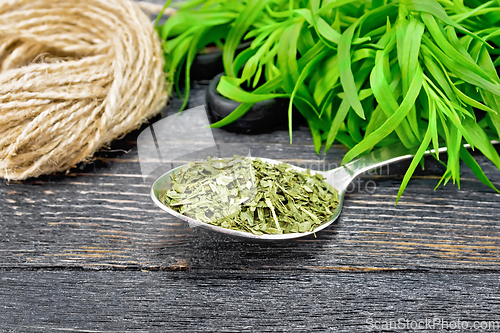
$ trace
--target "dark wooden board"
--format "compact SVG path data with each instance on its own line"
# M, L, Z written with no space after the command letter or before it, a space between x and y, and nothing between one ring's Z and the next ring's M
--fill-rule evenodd
M433 190L445 169L432 158L426 158L425 170L418 170L398 205L394 205L399 186L409 162L401 162L361 176L350 189L338 222L314 236L283 243L256 243L226 238L189 227L156 207L149 196L149 187L142 178L137 148L137 137L145 126L97 153L93 163L78 166L67 174L47 176L22 182L0 182L0 332L35 332L58 331L93 332L138 331L238 331L363 332L371 328L367 321L421 320L437 318L450 321L499 320L500 236L500 195L480 183L466 166L462 167L461 190L452 184ZM242 146L256 156L280 159L297 165L323 170L338 166L346 150L337 144L328 154L315 155L309 129L300 126L293 132L293 145L285 129L258 135L242 135L214 129L214 140L229 153L242 153ZM496 186L500 186L500 172L485 158L476 154L478 162ZM203 105L205 85L195 84L190 97L190 107ZM162 113L164 117L175 113L182 103L175 97ZM189 144L200 145L194 132Z
M435 325L424 327L424 332L447 332L456 325L489 325L490 329L476 330L482 332L498 332L500 328L500 299L499 274L463 274L398 272L392 273L260 273L230 272L224 273L146 272L16 271L0 272L0 331L17 332L116 332L120 331L149 332L181 331L186 332L362 332L373 331L396 332L409 331L417 325ZM394 329L383 330L385 325Z
M3 182L0 186L0 269L58 267L65 268L120 269L244 270L322 271L423 270L498 270L500 262L500 226L498 215L500 208L500 196L479 182L468 168L464 167L460 191L453 183L434 190L444 168L432 158L427 158L425 170L418 170L398 205L394 205L399 185L409 162L401 162L362 176L349 188L342 214L337 223L316 235L295 241L279 243L250 243L192 230L183 222L165 213L154 205L149 195L149 185L144 183L139 163L136 141L139 130L97 153L95 163L80 166L67 174L48 176L22 182ZM327 154L316 155L307 127L294 131L292 145L286 130L258 135L242 135L215 129L214 136L217 144L224 147L227 153L240 153L243 144L253 155L285 160L298 165L324 170L339 165L345 149L337 145ZM477 159L494 184L500 184L500 172L482 156ZM197 85L192 94L191 105L203 104L204 86ZM163 115L168 116L178 108L179 100L174 99ZM196 133L192 134L188 145L196 145Z

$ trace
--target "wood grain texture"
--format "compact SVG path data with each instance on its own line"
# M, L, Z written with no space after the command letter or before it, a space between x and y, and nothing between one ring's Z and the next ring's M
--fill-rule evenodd
M286 331L309 332L365 332L371 328L367 320L383 321L435 319L468 321L500 319L499 281L500 277L500 196L479 182L467 167L462 167L461 190L452 184L433 190L445 168L431 158L426 158L424 170L417 170L398 206L393 205L408 162L398 163L361 176L349 189L342 214L336 223L314 236L283 243L255 243L226 238L190 228L183 222L166 214L153 204L141 173L136 139L144 127L97 153L93 163L78 166L68 174L47 176L22 182L0 182L0 332L111 332L122 331L145 332L183 331L260 332ZM309 129L300 126L294 131L291 145L286 129L259 135L239 135L216 129L213 133L216 143L228 153L249 150L253 156L270 157L314 169L325 170L339 165L345 149L337 144L327 155L315 155ZM500 186L500 172L484 157L474 155L494 185ZM205 86L195 84L190 97L190 107L204 104ZM176 113L182 102L175 97L162 113L163 117ZM201 144L194 134L189 144Z
M53 175L23 182L1 183L0 188L0 268L62 268L186 270L314 271L443 270L498 270L500 266L500 196L481 184L465 166L460 190L452 184L433 190L444 168L430 157L426 161L426 169L418 171L398 205L394 205L400 182L409 162L392 165L362 176L354 182L347 195L343 212L337 223L316 235L290 242L276 243L249 243L192 230L183 222L165 213L155 206L149 196L149 186L143 182L137 151L136 141L139 130L97 154L95 163L80 166L66 175ZM243 145L252 155L284 160L294 164L324 170L337 166L345 152L344 147L336 146L326 155L315 155L308 129L300 128L294 132L294 143L290 144L287 132L283 130L261 135L243 135L214 130L215 141L229 154L241 152ZM495 184L500 184L500 174L490 162L478 155L478 161ZM204 86L195 86L190 105L203 104ZM177 109L180 100L174 99L163 115L168 116ZM196 134L192 133L189 144L196 144Z
M441 320L442 324L461 321L471 326L482 321L492 329L472 330L482 332L498 332L500 328L500 291L498 274L397 273L293 273L289 274L229 272L225 273L145 272L105 272L58 271L42 272L13 271L0 273L0 330L11 332L123 332L284 332L392 332L413 331L392 326L396 329L381 330L384 322L404 323ZM450 331L444 326L435 325L434 329L427 328L423 332L437 332Z

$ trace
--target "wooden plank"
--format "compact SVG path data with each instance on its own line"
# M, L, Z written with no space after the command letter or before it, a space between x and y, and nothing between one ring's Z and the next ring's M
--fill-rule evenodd
M322 332L411 331L399 326L384 331L382 325L417 325L426 321L436 325L422 331L445 331L460 321L464 325L489 325L490 329L476 330L483 332L500 330L500 303L499 274L479 274L413 273L409 272L360 274L356 273L277 273L269 272L240 274L236 272L218 273L205 272L197 274L178 272L35 271L20 271L0 272L0 331L17 332L55 332L59 331L80 332L114 332L118 331L151 332L181 331L186 332L273 332L277 331Z
M340 271L405 270L498 270L500 266L500 225L498 219L500 196L479 182L468 168L463 167L462 190L452 185L433 189L444 169L440 164L428 157L425 170L418 170L398 205L394 206L395 197L408 162L402 162L360 177L349 190L340 220L316 236L286 243L249 243L205 234L164 213L149 198L149 189L141 174L136 142L139 130L97 153L95 163L80 166L66 175L45 176L31 181L0 183L0 268L56 268L135 269L244 270L257 271L265 269L282 270ZM285 160L298 165L325 170L339 165L345 149L337 145L326 155L315 155L308 129L302 128L294 132L294 143L290 145L287 131L258 135L242 135L219 130L214 131L215 141L229 153L241 153L242 145L250 150L252 155ZM478 161L494 184L500 184L500 173L488 160L479 156ZM192 106L202 100L204 86L197 85L192 94ZM176 112L176 98L163 116ZM195 132L189 142L196 141Z
M283 243L250 243L190 229L182 222L163 213L149 198L149 188L142 178L137 148L138 130L99 152L93 163L79 166L66 175L53 175L23 182L0 182L0 332L31 332L64 331L84 332L219 331L226 332L265 331L381 331L384 324L418 324L427 319L446 321L449 327L437 326L430 330L454 329L449 323L486 324L494 331L500 331L499 322L500 212L500 196L481 184L467 167L462 168L462 191L451 185L433 190L444 170L440 164L428 157L425 170L418 170L398 206L394 206L395 195L409 162L400 163L363 175L350 188L340 220L314 237ZM315 155L308 129L302 127L294 131L294 143L290 145L287 130L257 135L242 135L215 129L214 140L229 153L240 153L243 147L249 149L252 155L281 159L298 165L324 170L338 166L346 149L336 145L327 155ZM493 182L500 187L500 173L489 161L478 155L478 161ZM190 107L204 104L204 86L195 84L190 97ZM175 97L161 114L166 117L176 112L182 103ZM189 144L201 144L193 133Z
M431 169L439 167L429 160L430 167L411 183L399 205L394 207L394 201L405 164L398 164L388 170L379 170L378 174L362 176L348 193L342 215L337 223L314 237L289 243L269 244L247 244L237 240L225 239L191 230L182 222L164 213L153 204L141 176L135 148L131 144L129 153L106 153L108 160L73 172L67 176L53 176L31 181L0 186L1 217L0 252L0 267L41 267L58 266L81 267L134 267L152 269L175 266L178 261L187 262L191 269L322 269L333 270L368 269L466 269L470 268L499 269L500 227L497 218L500 204L499 197L465 172L461 192L454 185L432 190L438 179ZM311 145L298 146L273 143L255 144L254 151L271 153L279 158L292 160L296 163L323 168L338 161L328 157L321 161L314 155ZM488 162L481 160L492 180L498 182L498 172L488 169Z

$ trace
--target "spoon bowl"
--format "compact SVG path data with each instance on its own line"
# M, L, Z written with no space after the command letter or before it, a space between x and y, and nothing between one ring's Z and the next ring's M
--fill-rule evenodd
M307 236L323 229L335 221L340 214L341 208L340 190L339 193L339 204L336 208L332 217L328 222L321 225L311 232L278 234L268 234L258 235L247 232L229 229L199 221L188 216L181 214L162 203L160 197L167 187L170 182L171 176L187 165L182 165L165 173L154 182L151 187L151 195L152 199L161 209L174 216L188 223L190 227L200 227L231 236L242 238L273 241L274 240L284 240ZM258 158L261 160L273 165L281 164L284 161L280 161L266 158ZM328 172L324 172L311 170L311 173L320 173L325 177ZM306 169L291 165L296 171L305 171ZM248 157L251 159L255 159L258 157Z
M225 228L202 222L179 213L170 208L161 202L160 198L161 194L165 191L170 181L170 176L178 172L184 165L171 170L162 175L152 184L150 193L153 201L162 209L168 213L176 217L189 223L190 227L202 227L216 232L235 237L249 239L265 241L273 241L288 240L307 236L318 232L326 228L336 221L340 214L343 206L345 193L349 185L356 177L365 172L382 166L411 158L416 151L410 151L401 144L390 145L363 156L340 167L326 171L318 171L310 170L314 174L321 174L325 181L337 189L339 202L330 219L312 231L299 233L269 234L258 235L248 232L234 230ZM282 161L264 158L258 158L264 161L274 165L282 163ZM299 171L305 171L306 169L291 165L295 169ZM447 147L439 148L439 152L446 152ZM429 154L436 152L433 150L429 150L424 153ZM249 157L254 159L257 157Z

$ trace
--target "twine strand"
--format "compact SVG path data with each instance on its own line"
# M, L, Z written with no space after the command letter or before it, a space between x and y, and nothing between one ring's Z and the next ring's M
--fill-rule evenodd
M149 18L140 8L145 8L153 12L159 10L158 6L135 3L129 0L10 0L0 6L0 134L0 177L12 180L20 180L56 172L66 171L80 162L88 161L96 151L113 140L137 128L148 119L157 114L166 101L169 88L165 80L163 55L160 42Z

